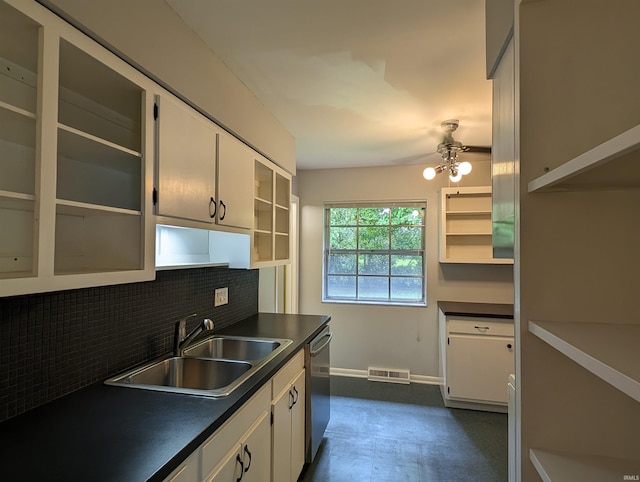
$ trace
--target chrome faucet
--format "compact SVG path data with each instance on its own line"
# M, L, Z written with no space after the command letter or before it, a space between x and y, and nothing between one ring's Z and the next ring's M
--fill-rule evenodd
M188 334L186 334L186 321L189 319L198 315L194 313L184 318L175 324L174 349L174 356L184 356L184 351L187 347L194 339L198 335L202 332L208 330L213 330L214 326L213 321L207 318L200 323Z

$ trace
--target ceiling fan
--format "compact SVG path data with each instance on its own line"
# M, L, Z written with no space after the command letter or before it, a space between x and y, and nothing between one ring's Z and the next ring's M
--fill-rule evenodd
M441 122L441 127L445 134L441 143L438 144L437 151L442 157L442 161L437 167L427 167L423 172L423 177L428 180L434 179L436 175L442 172L449 171L449 177L452 182L459 182L463 175L469 174L473 168L468 161L458 162L458 153L463 152L490 153L491 147L475 146L466 146L453 138L453 133L459 126L459 119L449 119Z

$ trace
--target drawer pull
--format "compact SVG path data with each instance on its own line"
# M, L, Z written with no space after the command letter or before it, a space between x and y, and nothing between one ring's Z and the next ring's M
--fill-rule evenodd
M489 330L491 328L488 326L474 326L474 328L483 332L485 332Z
M510 342L508 345L507 343L507 348L510 349L512 349L512 345Z

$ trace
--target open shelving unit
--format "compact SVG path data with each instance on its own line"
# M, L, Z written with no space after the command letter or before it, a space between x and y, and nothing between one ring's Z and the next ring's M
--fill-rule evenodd
M0 279L30 278L37 275L37 267L36 188L36 151L38 115L36 105L37 101L38 41L39 24L6 4L0 4L0 227Z
M443 188L441 192L440 239L440 263L500 264L513 264L513 259L505 259L493 258L492 237L492 222L491 187L471 187L469 188Z
M141 194L143 184L142 139L143 89L69 42L60 39L60 76L58 109L56 216L55 259L54 274L133 270L142 268L142 234L143 224Z
M9 0L0 3L0 225L0 296L4 296L148 280L153 279L153 222L150 203L153 175L150 154L153 144L150 126L152 81L38 3Z
M591 321L528 321L528 331L589 372L640 403L640 352L637 347L640 336L640 321L635 313L631 313L626 323L612 322L598 323ZM568 161L528 183L529 193L541 193L559 191L621 191L640 188L640 126L636 126ZM540 477L546 482L554 482L566 480L596 481L605 480L622 480L625 475L634 477L640 474L640 458L633 460L589 454L577 454L560 451L549 451L537 447L529 449L529 457Z
M637 346L640 339L640 320L632 312L627 323L608 322L604 323L565 321L528 321L528 331L583 368L640 403L640 352ZM529 193L541 193L559 191L621 191L640 188L640 124L570 160L528 183ZM580 454L531 448L528 456L544 482L554 482L566 480L596 481L607 480L622 480L624 476L634 477L640 474L640 458L633 460L587 454Z
M285 263L289 261L289 245L291 181L287 174L268 161L255 159L254 172L254 225L252 233L252 264L256 266L271 266Z

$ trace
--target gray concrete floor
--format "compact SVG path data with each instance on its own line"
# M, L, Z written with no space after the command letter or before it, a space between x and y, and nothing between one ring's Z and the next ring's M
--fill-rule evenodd
M304 469L299 481L310 482L444 482L461 480L479 482L499 482L507 480L507 414L444 408L438 386L414 384L402 385L342 377L332 377L331 419L316 459Z

